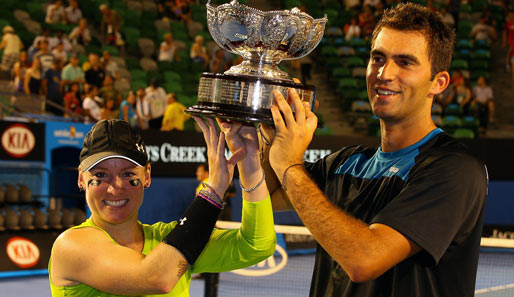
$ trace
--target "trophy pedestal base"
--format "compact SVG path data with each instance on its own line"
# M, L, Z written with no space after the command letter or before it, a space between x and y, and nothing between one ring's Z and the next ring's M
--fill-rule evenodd
M198 105L187 108L186 112L194 115L212 117L216 117L248 123L261 122L269 124L273 124L270 108L274 102L273 91L278 90L285 97L287 97L288 88L295 88L302 101L309 102L311 107L314 108L315 102L315 93L314 86L294 83L293 81L283 80L274 80L252 76L240 75L242 76L220 74L204 73L200 80L198 92Z

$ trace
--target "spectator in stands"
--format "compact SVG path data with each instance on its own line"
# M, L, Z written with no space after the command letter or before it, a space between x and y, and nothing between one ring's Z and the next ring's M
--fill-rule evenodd
M54 57L56 61L58 61L61 66L63 66L67 63L68 59L68 55L66 51L65 52L63 43L59 43L56 48L53 49L51 53Z
M454 27L455 25L455 20L452 14L451 14L447 11L446 7L443 6L439 11L439 13L441 16L443 22L451 27Z
M41 42L36 43L38 44L32 45L30 46L27 51L27 55L29 63L32 63L33 59L35 54L39 51L40 45Z
M359 0L344 0L345 6L346 9L351 10L357 10L360 5L361 5L361 1Z
M41 64L39 59L34 59L34 60L31 67L27 69L24 79L24 89L26 94L29 95L31 94L40 95L42 91L41 84Z
M3 49L3 53L2 60L0 67L3 71L10 71L15 63L19 60L20 52L24 46L21 40L14 32L14 28L8 25L3 28L3 34L0 44L0 50Z
M164 89L158 85L158 79L154 79L150 82L150 86L145 89L145 94L144 101L148 107L149 113L147 113L149 128L154 129L160 129L162 124L163 117L167 104L166 93Z
M80 59L75 55L71 55L69 62L63 69L62 74L62 79L63 89L66 93L72 84L79 84L79 89L83 89L84 77L85 79L84 73L78 64Z
M164 39L161 43L159 51L158 60L161 61L166 61L173 62L174 59L178 60L176 61L181 61L180 58L177 53L177 48L175 43L173 39L173 35L171 33L167 33L164 35Z
M101 59L101 66L105 71L106 74L111 76L115 78L117 78L119 74L119 69L117 64L111 59L111 55L109 51L103 51L103 55Z
M363 11L359 14L358 18L359 22L358 23L361 29L361 33L363 38L369 38L371 35L373 31L375 24L375 19L370 7L368 5L364 5L363 7Z
M191 60L196 63L202 63L206 65L204 66L207 66L209 62L209 58L207 54L207 50L205 46L203 44L204 40L202 36L198 34L195 38L195 42L193 44L191 48L190 55Z
M50 40L52 37L50 36L51 30L50 32L50 28L46 27L47 28L44 28L41 34L41 35L36 36L36 38L34 39L31 47L35 47L36 46L43 40L47 40L50 45Z
M471 102L472 97L471 96L471 91L465 78L461 78L463 79L458 79L454 81L455 93L455 97L454 102L460 106L462 107L463 113L467 115L469 111L469 106Z
M122 97L120 93L113 87L113 79L110 75L106 75L104 79L102 88L100 88L99 92L99 96L103 98L105 100L112 99L115 103L115 108L119 107L119 106L122 101Z
M15 92L17 92L24 93L25 91L24 80L26 71L30 66L30 64L28 60L27 52L23 51L22 51L19 56L19 61L15 63L13 67L14 79L13 85L14 85Z
M363 5L367 5L372 8L374 9L378 9L376 8L379 7L382 1L383 0L364 0L363 3Z
M473 99L473 104L477 104L478 115L480 126L487 129L489 123L494 123L494 115L495 107L493 99L493 91L491 87L487 84L486 79L482 76L480 76L477 81L477 85L473 87L472 91Z
M74 28L69 35L69 39L71 40L72 44L76 44L87 45L91 40L91 35L89 30L87 26L87 20L84 18L79 21L79 25Z
M82 102L82 107L84 112L85 118L85 123L93 123L102 119L101 115L102 99L98 97L98 88L94 85L88 84L86 90L86 94Z
M108 43L111 45L115 46L120 50L124 49L125 41L121 32L120 31L120 27L118 26L114 26L114 30L113 31L108 37Z
M81 107L81 103L79 89L79 84L77 83L72 83L69 90L64 96L64 103L66 112L64 116L67 118L70 117L74 118L78 116L82 117L83 115L83 111Z
M190 116L184 112L186 108L184 105L177 101L176 95L173 93L167 94L167 102L168 104L166 108L162 122L161 131L169 131L176 130L183 131L185 122Z
M101 68L101 64L100 64L98 55L94 53L90 53L89 56L89 66L87 70L85 72L85 77L86 83L96 86L97 88L101 88L103 84L105 77L105 71ZM84 71L84 66L83 69Z
M511 71L511 64L514 64L514 61L511 61L511 53L514 48L514 11L509 11L509 12L506 19L505 26L503 32L503 48L507 47L507 58L506 65L507 71ZM514 81L514 73L513 75L513 83Z
M54 37L50 38L49 43L49 49L52 50L57 47L58 44L61 43L63 44L63 48L66 53L70 54L72 50L72 45L67 35L64 34L62 30L57 30Z
M149 128L149 121L151 118L150 112L150 108L147 100L145 100L146 95L145 93L145 89L143 88L139 88L136 92L136 110L137 114L142 115L140 116L141 120L141 126L139 127L141 130L145 130Z
M121 28L123 21L122 17L115 11L111 9L106 4L102 4L98 7L103 15L101 23L101 31L102 37L105 42L109 42L109 37L113 34L115 34L115 28Z
M361 30L358 24L358 18L356 17L352 17L349 23L344 26L345 40L348 41L352 40L354 38L359 38L361 33Z
M119 119L123 120L127 122L133 127L138 127L142 126L142 121L141 116L137 113L137 109L135 108L136 102L136 96L134 92L130 91L126 99L122 101L121 105L120 103Z
M66 22L69 24L78 24L79 22L82 18L82 12L80 8L78 6L78 1L76 0L68 0L69 4L69 6L65 8Z
M115 104L114 100L110 99L108 99L107 101L106 99L105 105L102 109L101 107L101 115L102 119L108 120L117 119L118 117L119 111L114 109L114 104Z
M53 63L51 68L47 70L44 74L43 79L43 93L45 94L47 101L46 107L46 111L58 116L63 116L63 111L57 107L47 102L49 101L62 107L63 105L63 101L60 89L61 89L61 65L60 61L56 59Z
M164 6L167 15L173 19L181 21L185 23L189 22L190 21L191 13L190 4L188 0L170 0L165 3Z
M47 39L42 39L40 43L39 51L35 54L33 60L39 59L38 60L40 61L41 69L41 75L43 75L47 70L51 68L55 58L50 52L48 47L49 43Z
M50 4L47 8L46 16L45 21L48 24L52 24L65 23L66 21L66 16L65 9L62 3L62 0L57 0L53 3L55 4Z
M476 24L472 27L471 36L474 40L485 40L489 42L489 43L493 42L496 38L496 31L493 26L489 25L487 22L487 18L484 16L482 16L479 21L480 22Z
M433 0L427 0L426 7L433 12L438 12L438 10L434 5L434 4Z
M211 61L209 65L209 71L212 73L222 73L228 70L232 65L231 66L232 58L232 54L220 48L218 48L214 51L212 60Z

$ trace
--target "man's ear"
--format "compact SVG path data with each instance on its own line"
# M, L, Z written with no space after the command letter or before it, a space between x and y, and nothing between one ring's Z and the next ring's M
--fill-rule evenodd
M437 73L434 78L431 85L429 92L429 95L435 96L441 93L446 89L450 82L450 76L448 72L446 71L442 71L438 73Z

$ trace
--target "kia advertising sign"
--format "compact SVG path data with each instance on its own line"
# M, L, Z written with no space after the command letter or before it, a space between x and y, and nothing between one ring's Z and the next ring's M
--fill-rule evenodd
M60 230L53 231L51 230L38 230L38 232L30 231L18 231L0 232L0 279L2 276L2 272L28 270L33 270L46 269L48 266L52 244L60 233Z
M8 240L6 250L8 256L11 261L15 264L21 268L31 268L37 264L40 258L40 251L38 247L35 243L28 239L23 237L13 237Z
M13 160L36 161L45 161L45 147L44 124L24 123L0 121L0 139L1 143L0 150L0 160Z

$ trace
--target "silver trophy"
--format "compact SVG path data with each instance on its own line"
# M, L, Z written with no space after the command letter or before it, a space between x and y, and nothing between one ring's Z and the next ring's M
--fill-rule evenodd
M296 8L290 10L274 11L265 12L240 4L235 0L217 7L210 6L210 0L207 4L207 21L209 30L212 37L221 48L241 56L244 60L241 64L232 67L222 74L203 73L199 82L198 97L198 105L190 107L185 111L191 114L212 117L217 117L250 123L255 122L273 123L270 109L273 103L273 91L278 90L286 97L288 88L295 88L302 100L310 103L313 108L315 99L315 88L311 85L295 83L289 75L276 66L283 60L298 59L310 53L319 43L323 35L327 18L315 19Z

